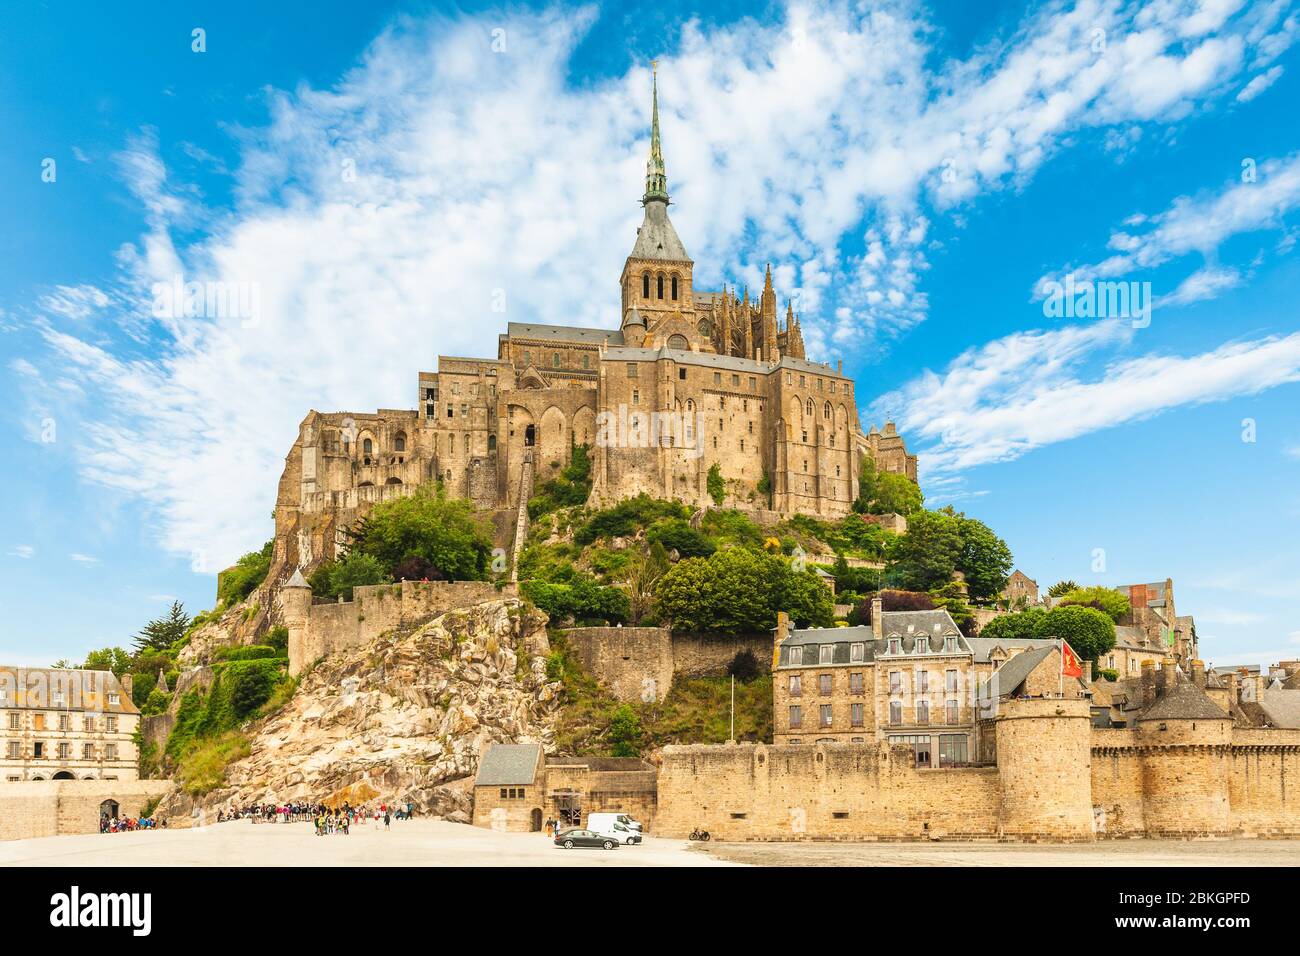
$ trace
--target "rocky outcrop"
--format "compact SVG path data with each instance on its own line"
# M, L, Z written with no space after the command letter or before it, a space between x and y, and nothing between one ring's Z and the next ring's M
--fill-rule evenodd
M525 608L518 599L502 599L448 612L406 634L393 634L320 663L303 675L296 693L283 710L251 729L252 754L227 768L225 787L202 798L200 807L209 815L221 806L297 800L414 802L419 811L468 820L470 789L480 753L489 742L539 741L549 748L559 707L559 683L547 681L545 663L550 650L543 613ZM178 794L163 811L178 822L200 808Z

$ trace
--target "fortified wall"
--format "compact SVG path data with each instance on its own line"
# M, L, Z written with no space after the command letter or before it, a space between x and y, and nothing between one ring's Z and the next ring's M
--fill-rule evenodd
M665 748L659 779L658 833L682 838L699 825L721 840L874 839L908 840L994 838L1065 841L1091 840L1093 823L1087 783L1089 712L1086 700L1009 701L996 725L1001 765L949 768L916 768L910 747L891 747L887 742L799 745L696 745Z
M289 672L295 677L317 660L372 642L386 632L417 626L442 613L505 597L517 597L515 588L509 584L499 590L494 583L481 581L435 582L404 581L398 584L355 587L352 601L314 603L310 589L298 574L280 590L283 619L288 630Z
M100 780L22 781L7 782L0 792L0 840L25 839L60 835L98 833L101 814L138 817L147 805L172 790L173 782L166 780L142 780L120 781Z
M739 651L750 650L763 668L771 660L771 639L768 635L730 638L692 635L673 635L669 629L657 627L585 627L568 629L564 635L586 670L599 680L620 700L661 700L669 693L675 675L696 675L724 671Z
M916 769L910 748L879 742L857 744L680 746L666 748L659 778L657 830L664 836L681 837L700 826L720 840L986 839L1072 841L1128 837L1300 837L1300 731L1235 729L1229 719L1144 721L1132 729L1093 729L1087 700L1034 698L1006 700L992 724L997 763L970 767Z

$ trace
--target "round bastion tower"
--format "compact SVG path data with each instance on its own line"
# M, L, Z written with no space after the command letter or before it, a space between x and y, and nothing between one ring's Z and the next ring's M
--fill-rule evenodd
M1086 699L1033 698L1002 701L996 723L997 764L1002 788L1002 834L1009 837L1083 841L1094 839L1091 791L1091 726L1089 704Z

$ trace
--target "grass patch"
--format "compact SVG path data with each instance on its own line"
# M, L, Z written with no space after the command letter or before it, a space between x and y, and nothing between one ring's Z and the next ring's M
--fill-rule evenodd
M179 761L176 773L176 780L183 791L190 795L199 796L210 792L224 783L227 766L232 763L249 755L251 751L251 743L242 733L231 731L215 737L195 742Z

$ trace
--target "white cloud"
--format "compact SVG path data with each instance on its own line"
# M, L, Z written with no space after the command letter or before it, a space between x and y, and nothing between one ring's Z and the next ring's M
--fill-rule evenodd
M1236 98L1239 102L1249 102L1265 91L1279 79L1283 72L1283 66L1277 65L1264 72L1253 77L1249 82L1238 94Z
M613 326L619 321L613 281L634 238L646 151L649 74L643 64L614 79L568 85L569 57L597 13L491 14L509 40L506 54L492 53L484 18L405 20L375 40L333 88L270 92L270 125L242 132L233 210L202 210L196 193L163 165L156 133L147 130L128 144L117 163L146 213L147 232L118 253L123 288L113 288L119 326L151 348L121 352L51 319L42 332L61 372L84 387L79 454L83 477L142 496L157 511L163 546L180 553L206 552L214 569L265 539L280 465L307 408L356 411L413 404L415 375L442 354L495 354L497 332L508 319ZM1262 47L1284 50L1293 38L1263 11L1176 4L1157 17L1125 0L1084 0L1032 14L1011 37L937 71L927 12L906 2L878 4L861 14L840 5L793 4L781 24L690 25L660 64L660 97L674 221L698 264L698 287L743 281L755 290L770 256L784 288L803 302L806 335L815 357L828 358L899 334L923 319L929 307L921 285L931 207L947 209L1026 179L1081 128L1168 122L1233 84ZM262 309L253 328L230 316L155 320L149 313L150 288L178 277L256 286ZM866 235L866 254L852 258L842 250ZM505 294L506 313L491 310L497 289ZM182 243L199 226L206 238Z
M98 564L101 560L96 557L82 553L77 552L69 553L69 558L75 562L83 564Z
M1279 160L1243 160L1241 176L1225 185L1219 192L1196 197L1180 196L1164 211L1153 215L1137 214L1125 220L1125 229L1112 232L1108 244L1115 254L1097 263L1063 267L1058 273L1042 276L1034 291L1041 298L1048 283L1071 271L1077 280L1116 277L1149 271L1188 255L1197 253L1207 262L1202 269L1186 277L1175 292L1163 298L1163 304L1183 304L1211 297L1241 281L1235 270L1217 264L1219 246L1233 236L1263 230L1277 230L1285 228L1284 215L1300 205L1300 152Z
M920 450L920 466L927 476L951 474L984 464L1012 460L1034 449L1110 427L1140 420L1174 407L1216 401L1300 381L1300 333L1226 344L1212 351L1186 357L1150 354L1113 361L1090 379L1079 368L1099 351L1113 351L1132 341L1131 327L1112 319L1085 326L1014 334L963 353L940 375L928 371L904 387L879 399L871 408L877 417L893 415L903 431L925 443Z
M31 559L35 554L35 548L30 545L23 544L16 545L8 552L9 556L25 559Z
M41 310L71 319L78 320L84 319L108 307L111 301L107 293L92 285L84 284L75 286L59 286L52 292L40 298L37 304Z

